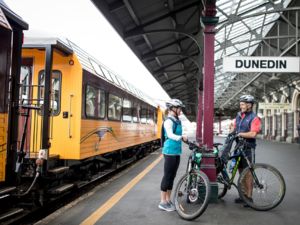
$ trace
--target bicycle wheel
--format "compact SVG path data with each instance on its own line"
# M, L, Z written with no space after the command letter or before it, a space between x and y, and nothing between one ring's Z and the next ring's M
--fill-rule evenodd
M191 220L195 219L201 215L205 210L207 208L211 190L210 183L208 177L204 173L200 171L188 173L182 176L176 186L175 191L175 197L174 201L176 210L180 217L186 220Z
M223 198L226 194L228 189L226 185L225 185L223 180L225 179L223 177L220 173L217 177L218 191L218 199L219 199Z
M243 170L239 178L238 183L238 189L240 197L252 208L256 210L262 211L266 211L274 208L280 204L283 199L285 195L286 187L284 179L280 172L275 168L267 164L258 163L253 165L254 173L258 180L259 184L256 183L252 175L249 167ZM248 197L252 195L252 199Z

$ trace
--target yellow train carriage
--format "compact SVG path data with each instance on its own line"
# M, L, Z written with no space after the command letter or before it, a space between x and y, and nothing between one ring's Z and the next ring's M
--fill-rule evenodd
M22 56L24 60L31 59L32 65L23 65L23 70L32 73L27 78L34 88L24 95L24 99L35 99L38 106L43 107L43 87L45 60L45 49L40 46L47 43L52 43L57 46L53 54L52 73L51 115L50 122L50 155L59 155L59 159L79 160L144 144L153 142L158 143L162 117L162 112L153 105L149 104L149 100L137 89L130 85L70 41L66 43L56 39L32 39L25 39ZM30 140L30 148L31 157L35 157L41 146L41 112L35 111L31 113Z

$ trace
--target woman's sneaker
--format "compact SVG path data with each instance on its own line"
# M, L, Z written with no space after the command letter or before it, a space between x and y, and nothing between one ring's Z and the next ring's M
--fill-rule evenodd
M176 209L174 205L170 200L168 203L170 207L172 210L172 211L176 211Z
M159 209L170 212L173 211L174 211L171 207L169 203L163 203L161 202L158 206Z

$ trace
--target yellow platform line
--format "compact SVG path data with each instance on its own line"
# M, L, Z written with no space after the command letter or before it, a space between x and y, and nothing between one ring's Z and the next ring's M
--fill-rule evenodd
M140 180L158 164L162 158L162 154L160 156L139 174L122 188L122 189L115 194L101 206L93 213L80 224L81 225L91 225L95 224L98 220L116 204L117 204L119 200L123 197L124 197L126 193L132 189Z

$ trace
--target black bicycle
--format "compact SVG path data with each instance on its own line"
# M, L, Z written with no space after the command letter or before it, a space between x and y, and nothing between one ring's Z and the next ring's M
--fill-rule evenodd
M232 170L231 177L227 171L227 162L225 165L220 156L217 161L217 168L218 174L217 179L219 191L218 194L218 198L224 197L229 189L233 186L236 187L242 200L253 209L261 211L265 211L273 209L281 203L285 195L286 187L284 179L280 172L273 166L263 163L256 163L252 164L249 160L245 152L248 144L244 138L234 136L230 138L238 141L234 149L234 154L229 157L229 161L235 159L236 163ZM244 158L249 166L243 170L238 179L237 186L234 182L235 177L238 170L239 164L242 158ZM217 146L215 146L217 155L219 155L219 150Z
M175 191L174 199L175 207L179 216L186 220L193 220L200 216L207 208L211 190L209 180L206 174L200 171L200 167L202 158L202 154L205 149L196 145L195 143L187 142L191 151L188 161L186 172L179 180L176 186Z

